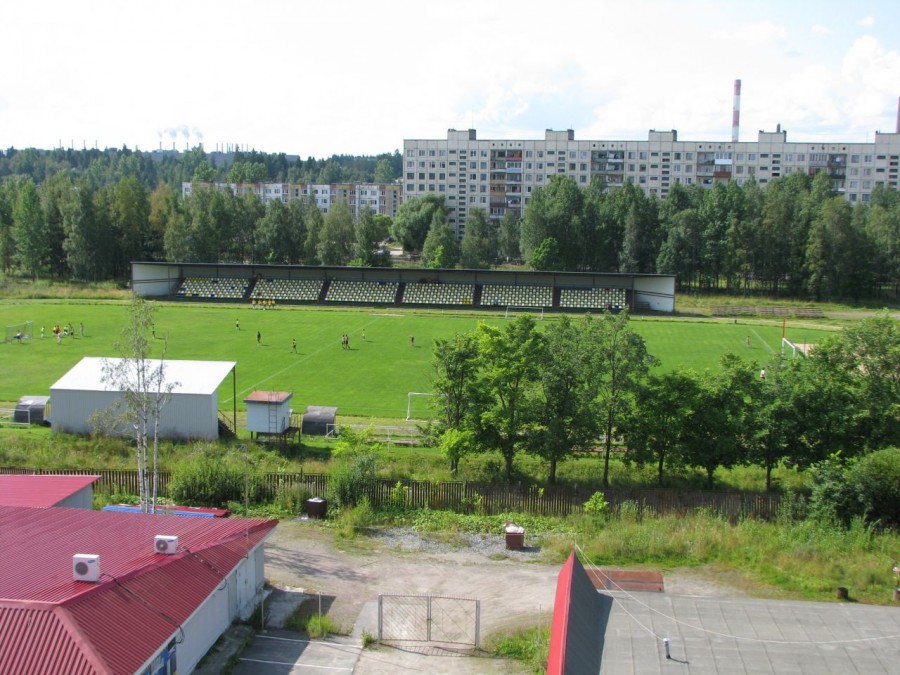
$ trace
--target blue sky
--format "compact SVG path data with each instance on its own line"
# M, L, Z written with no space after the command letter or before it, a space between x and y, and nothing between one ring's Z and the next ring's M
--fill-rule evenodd
M900 2L787 1L537 0L216 0L44 0L40 2L6 2L0 9L0 147L79 147L184 148L202 142L208 151L231 144L266 151L322 157L337 153L372 154L402 148L403 138L445 138L447 128L477 128L479 138L543 138L544 129L573 129L580 139L646 139L648 129L677 129L681 140L730 139L733 80L742 79L741 140L755 140L758 129L773 130L780 123L791 141L871 140L875 131L895 131L900 81Z

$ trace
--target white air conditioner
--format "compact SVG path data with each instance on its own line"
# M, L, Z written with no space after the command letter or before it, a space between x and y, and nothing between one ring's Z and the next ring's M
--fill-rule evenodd
M74 580L85 582L98 582L100 577L100 556L97 554L75 554L73 557L73 572Z
M157 553L168 554L174 554L177 552L178 544L178 536L160 535L155 535L155 550Z

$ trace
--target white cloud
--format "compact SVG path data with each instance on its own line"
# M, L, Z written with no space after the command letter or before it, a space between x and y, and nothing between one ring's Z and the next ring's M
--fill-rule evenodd
M874 17L870 15L865 17L861 19L857 22L859 26L866 27L871 27L875 25L875 21Z
M816 24L811 27L810 31L813 35L822 36L828 35L832 33L832 30L825 26L820 24Z

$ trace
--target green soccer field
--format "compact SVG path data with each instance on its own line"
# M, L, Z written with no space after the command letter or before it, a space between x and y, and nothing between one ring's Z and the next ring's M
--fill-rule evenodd
M408 392L431 392L433 339L473 330L481 320L503 326L503 317L487 314L374 309L279 308L263 311L243 306L160 303L155 316L156 343L161 350L166 336L169 342L166 358L235 361L238 409L243 409L243 399L254 390L293 391L292 408L302 411L308 405L338 406L340 415L401 419L406 416ZM0 344L0 401L13 402L23 395L48 395L50 386L84 356L118 357L114 344L127 320L127 305L117 303L57 301L0 302L0 322L5 326L32 320L36 337L28 342ZM633 320L631 325L645 338L649 352L661 360L660 371L684 366L700 370L717 368L720 358L728 351L763 364L780 351L781 323L740 324L694 320ZM816 342L830 332L819 329L789 327L787 336L797 342ZM232 410L233 388L229 377L219 391L219 409ZM56 324L75 326L75 337L65 337L59 345L50 330ZM430 414L427 398L413 398L413 416L419 419ZM349 335L349 350L341 347L341 335ZM297 340L297 354L291 351L292 338ZM549 314L541 325L554 320ZM39 338L42 325L46 336Z

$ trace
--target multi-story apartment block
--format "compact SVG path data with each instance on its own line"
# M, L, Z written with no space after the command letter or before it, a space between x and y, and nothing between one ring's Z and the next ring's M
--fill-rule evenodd
M572 177L580 186L587 186L594 177L602 178L608 188L620 187L630 180L647 194L664 198L675 183L711 187L718 182L756 180L762 187L774 179L800 170L811 175L826 170L834 188L851 202L868 201L875 186L898 187L898 161L900 157L900 133L875 133L875 142L853 143L838 141L788 143L786 132L779 127L775 132L760 131L756 142L710 141L678 141L677 131L650 131L647 141L576 140L573 131L546 131L544 140L478 140L474 129L462 131L450 129L445 140L417 139L404 141L403 167L404 199L435 192L446 196L451 227L461 238L468 213L473 207L485 210L493 220L500 220L509 209L522 216L534 189L545 186L553 175Z
M356 217L363 208L370 208L374 213L394 217L402 199L402 183L377 184L359 183L323 184L253 183L198 183L182 182L182 197L189 197L196 185L207 188L213 187L219 190L231 189L236 196L255 194L266 204L275 200L285 203L299 199L307 199L312 195L320 210L327 213L331 206L339 201L347 202Z

